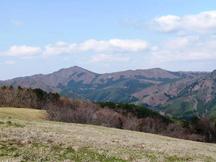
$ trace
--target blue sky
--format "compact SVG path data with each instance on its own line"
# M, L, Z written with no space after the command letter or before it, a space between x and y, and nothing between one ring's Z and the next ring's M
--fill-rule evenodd
M9 0L0 2L0 79L7 79L15 77L35 74L40 73L49 73L59 69L77 65L99 73L116 71L130 69L139 69L159 67L174 71L180 70L195 71L210 71L216 68L216 47L213 46L216 41L216 1L210 0L153 0L149 1L141 0L88 0L24 0L20 1Z

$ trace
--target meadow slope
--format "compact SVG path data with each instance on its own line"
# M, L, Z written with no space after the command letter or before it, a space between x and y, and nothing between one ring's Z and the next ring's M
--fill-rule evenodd
M44 111L28 109L4 108L0 108L0 161L65 161L87 161L122 162L126 161L143 162L171 162L175 161L182 162L182 161L207 162L216 161L216 144L203 143L177 139L162 136L139 132L109 128L98 126L77 124L69 123L53 122L45 120L46 115ZM34 116L33 120L29 120L30 115Z

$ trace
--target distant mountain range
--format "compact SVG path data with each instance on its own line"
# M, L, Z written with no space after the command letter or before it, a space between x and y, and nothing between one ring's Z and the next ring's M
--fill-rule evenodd
M195 114L198 115L202 115L207 114L212 116L216 116L216 70L211 73L207 72L173 72L157 68L142 70L130 70L112 73L98 74L87 70L77 66L74 67L63 69L53 73L44 75L42 74L12 79L0 82L0 85L7 85L36 88L40 88L46 91L58 92L63 95L73 98L78 98L90 100L96 102L102 102L106 101L142 104L148 105L153 108L164 113L174 115L178 117L190 117Z

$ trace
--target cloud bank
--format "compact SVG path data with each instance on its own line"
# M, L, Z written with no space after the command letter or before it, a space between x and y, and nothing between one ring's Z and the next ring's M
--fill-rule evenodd
M14 56L18 57L33 56L41 53L42 51L40 47L36 47L24 45L14 45L10 47L9 48L7 51L4 51L0 52L0 55L5 56Z
M119 53L126 52L124 53L133 52L138 52L146 50L149 46L147 42L143 40L131 40L115 39L105 40L101 40L89 39L91 40L87 40L80 43L73 43L59 42L45 46L45 48L43 52L43 54L47 56L52 55L67 54L80 53L84 52L107 53Z
M205 11L207 12L202 12L197 14L180 16L174 15L167 15L158 17L153 20L153 25L157 27L155 28L162 32L166 32L183 31L197 32L202 33L216 30L216 11Z
M12 45L12 46L8 48L8 50L0 52L0 55L3 56L25 57L31 56L42 55L47 57L56 55L71 54L75 54L91 52L96 54L101 53L109 54L114 53L134 53L141 52L147 50L149 46L147 42L146 41L137 39L133 40L128 39L128 40L121 39L99 40L91 39L79 43L57 42L53 44L49 44L44 46L45 47L39 47L24 45Z

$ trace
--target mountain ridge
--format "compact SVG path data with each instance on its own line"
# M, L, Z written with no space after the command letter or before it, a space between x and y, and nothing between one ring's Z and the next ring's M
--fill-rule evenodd
M145 71L158 70L165 71L173 73L184 73L182 74L186 73L190 74L191 73L211 73L211 71L172 71L157 67L155 68L139 69L141 68L135 69L131 69L119 71L110 72L100 73L94 72L90 70L88 70L79 66L70 66L72 67L62 68L58 70L56 70L52 72L46 73L42 73L30 75L20 76L22 77L16 77L8 79L4 79L0 80L0 82L7 81L15 79L29 77L40 76L44 76L59 72L66 70L76 69L79 70L84 70L89 72L92 73L99 75L108 74L112 74L125 72L130 71L132 72L137 71Z
M72 66L74 67L64 68L49 74L41 74L30 76L16 78L0 82L0 85L11 85L16 87L19 86L27 88L40 88L46 91L51 92L57 92L63 95L73 98L79 98L96 102L104 102L109 101L119 103L132 103L149 105L151 107L160 107L159 111L160 110L169 113L164 109L160 108L168 105L177 98L184 100L182 95L185 90L189 86L204 79L212 76L216 76L216 70L211 73L205 72L174 72L166 70L160 68L144 69L128 70L111 73L105 73L101 74L93 72L78 66Z

